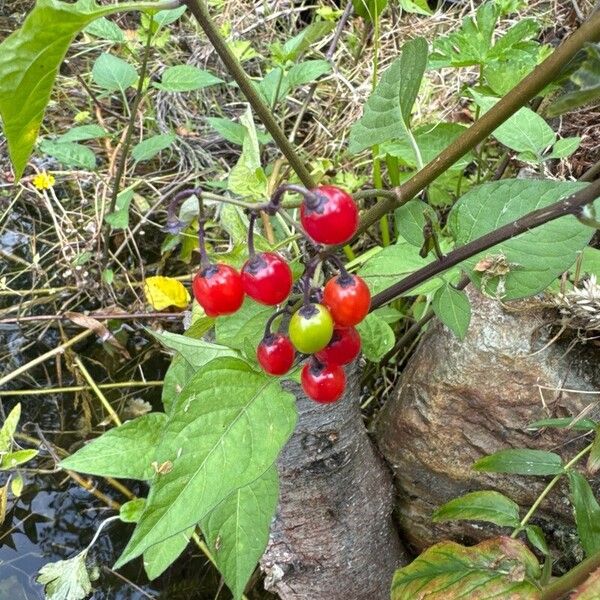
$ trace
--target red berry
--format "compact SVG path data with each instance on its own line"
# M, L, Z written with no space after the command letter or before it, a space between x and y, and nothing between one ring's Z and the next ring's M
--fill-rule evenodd
M317 196L316 200L305 198L300 208L301 222L305 231L315 242L323 244L342 244L351 239L357 231L359 218L356 204L350 195L336 187L328 185L322 185L311 191Z
M264 371L272 375L282 375L288 372L291 368L293 364L295 356L295 351L293 346L288 337L281 334L270 334L263 339L258 346L256 353L258 361Z
M293 282L291 269L288 265L278 254L270 252L258 253L246 262L242 269L242 280L245 293L259 303L267 305L277 305L287 298L291 291Z
M328 345L322 350L315 354L316 358L321 362L327 365L343 365L351 363L357 357L360 352L361 346L361 340L360 335L354 327L343 328L335 327L332 338Z
M340 398L344 391L346 379L344 371L340 366L334 365L327 366L316 360L312 360L303 366L301 374L301 381L302 387L307 396L316 402L321 403L330 403L334 402Z
M244 299L244 293L241 276L237 270L226 264L219 263L210 265L200 271L194 278L192 286L195 299L204 309L208 316L213 317L235 313L241 306Z
M365 318L369 311L371 300L370 290L364 280L360 276L343 273L328 281L324 287L323 298L323 303L329 310L336 324L343 327L348 327L353 326L359 323Z

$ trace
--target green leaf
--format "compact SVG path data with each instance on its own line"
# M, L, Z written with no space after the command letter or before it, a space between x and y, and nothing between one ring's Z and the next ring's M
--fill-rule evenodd
M290 61L294 62L299 58L301 54L308 50L317 42L329 33L334 28L334 23L327 21L316 21L309 25L298 34L286 42L279 52L275 52L276 57L283 63Z
M34 458L38 455L38 451L34 449L27 449L23 450L20 450L1 455L0 470L7 470L18 466L24 464Z
M600 46L597 44L587 44L585 51L587 55L575 72L571 74L569 83L564 94L548 107L547 113L550 118L576 109L596 101L600 98Z
M527 107L523 107L496 129L494 130L493 135L498 141L509 148L519 152L530 152L539 156L548 147L553 145L556 140L556 135L552 129L541 116ZM489 111L500 99L481 95L475 91L471 91L476 103L482 108L484 113Z
M380 16L385 9L388 3L388 0L352 0L354 6L354 10L357 15L370 22L374 22L378 21Z
M100 126L95 124L91 124L89 125L77 126L72 128L64 134L57 138L56 142L60 143L71 142L76 142L105 137L109 134Z
M282 390L279 381L254 371L240 359L224 358L212 361L197 372L177 399L170 418L164 428L156 459L160 465L169 462L172 466L171 470L156 477L152 484L144 512L125 550L115 565L116 569L141 554L148 548L199 522L235 490L256 480L274 463L281 449L293 431L296 420L295 400L293 395Z
M102 17L90 23L84 30L85 33L101 39L118 43L124 43L126 40L124 33L117 24L104 17Z
M2 425L0 432L0 453L9 452L12 446L13 439L21 414L21 404L17 403L13 408Z
M103 53L96 60L92 69L92 77L94 82L101 88L106 91L111 92L119 91L123 94L127 88L134 85L138 79L138 75L135 67L126 61L112 54Z
M265 551L269 537L270 526L277 506L279 492L277 471L275 467L271 467L261 477L231 494L203 519L200 525L207 543L218 568L236 600L240 599L259 559Z
M411 200L394 211L396 227L400 235L409 243L419 248L423 247L424 235L423 231L426 221L424 214L425 210L430 207L420 200Z
M464 291L459 290L447 284L437 290L433 298L432 305L434 311L437 317L461 340L465 338L471 319L471 307L468 297Z
M97 18L122 10L122 6L113 5L101 7L89 0L80 0L74 4L53 0L38 0L21 27L5 39L0 46L0 113L3 123L3 130L8 143L9 153L17 180L21 177L36 140L56 76L68 48L77 33Z
M60 162L67 167L78 167L89 170L93 170L96 166L96 158L94 152L88 147L72 142L61 142L44 139L39 144L39 150L44 153L55 158Z
M568 417L566 418L549 418L536 421L527 426L527 429L531 429L533 430L547 427L566 428L570 428L574 430L585 431L594 430L597 424L596 422L588 419L580 419L578 420L574 417Z
M146 139L140 142L133 147L131 154L133 159L137 162L149 161L162 151L170 147L176 139L176 135L172 134L159 134Z
M139 520L145 506L146 498L137 498L124 503L119 510L119 517L122 522L129 523L137 523Z
M374 313L370 313L362 322L357 325L357 329L361 335L362 351L363 355L369 360L376 363L380 361L393 347L395 342L395 336L393 331L389 324L381 317Z
M595 427L594 437L589 455L588 456L587 465L587 469L590 474L595 474L600 468L600 425Z
M157 88L169 92L185 92L197 90L223 83L223 80L217 77L210 72L191 65L179 65L166 68L162 76L161 83L156 83L152 84Z
M565 158L571 155L579 148L582 138L580 137L566 137L558 140L554 145L550 154L544 156L544 159L560 159Z
M288 79L281 67L275 67L267 73L257 86L258 90L268 105L272 108L282 99L288 94L290 87Z
M487 600L492 598L532 600L539 597L539 586L538 581L541 575L538 561L531 551L520 541L505 536L485 541L473 547L466 547L456 543L447 541L436 544L428 549L408 566L396 571L392 585L391 600L449 600L453 598L467 598L471 600Z
M152 464L155 458L157 444L167 419L163 413L149 413L109 430L84 446L72 455L61 461L60 465L63 469L100 476L142 480L148 480L154 475Z
M221 317L216 321L215 330L215 338L218 343L234 349L242 351L248 344L252 345L256 348L263 336L266 321L274 312L273 307L261 305L248 298L246 298L240 310L233 314Z
M566 216L536 228L500 244L467 260L460 265L468 271L470 278L480 287L482 282L482 273L474 271L474 267L485 257L502 257L509 272L502 277L496 277L486 282L485 289L488 293L496 293L504 299L522 298L533 295L545 289L574 263L578 254L589 243L594 231L580 222L574 217ZM459 199L450 213L449 224L458 247L482 236L530 212L553 203L583 188L585 184L544 180L507 180L475 186Z
M168 10L162 10L155 13L153 17L153 22L159 26L165 26L177 21L185 12L188 7L184 5L177 8Z
M46 600L82 600L88 596L91 592L92 588L85 562L87 554L87 549L69 560L62 560L45 564L40 570L36 579L36 582L44 586Z
M223 138L232 143L242 146L243 144L246 133L246 129L243 125L234 122L226 118L208 117L206 120ZM261 131L257 131L257 136L259 143L264 144L269 143L272 139L270 135Z
M195 528L191 527L187 530L179 533L163 541L148 548L143 554L143 560L144 568L149 580L153 580L160 576L182 553L187 546Z
M229 357L234 357L238 354L229 347L225 345L217 343L213 343L205 340L165 331L160 332L148 330L162 345L169 349L177 351L191 366L197 369L205 365L216 358Z
M600 507L588 482L579 472L569 469L568 474L572 500L575 511L575 517L579 538L587 556L591 556L600 550Z
M173 358L164 378L161 399L165 412L169 415L174 402L194 373L196 369L180 354L176 354Z
M432 11L429 7L427 0L399 0L399 4L402 9L407 12L412 13L424 15L431 15Z
M365 149L392 139L404 138L406 129L410 128L410 119L413 105L418 93L423 75L427 65L427 42L422 38L416 38L403 45L400 55L383 74L375 89L366 103L362 117L351 127L348 151L355 154Z
M509 473L523 475L536 475L540 476L551 475L555 475L563 472L563 465L560 456L554 453L540 450L520 449L506 449L480 459L474 463L473 468L480 471L503 473Z
M121 191L117 196L114 213L105 214L105 221L114 229L126 229L129 225L129 207L134 195L133 188Z
M467 520L491 522L499 526L514 527L519 526L519 508L516 503L499 492L493 491L476 491L450 501L442 506L433 513L432 518L434 522L440 522L454 520Z
M259 201L267 197L267 178L261 166L260 151L257 134L250 106L240 118L240 122L246 131L244 138L242 153L238 161L229 174L228 183L228 189L235 194L252 200Z
M313 82L323 75L331 71L331 66L329 62L325 60L309 60L295 65L287 72L287 80L290 87L294 87Z
M528 525L525 529L526 534L529 542L543 554L545 555L549 555L549 549L543 530L539 526L535 525Z

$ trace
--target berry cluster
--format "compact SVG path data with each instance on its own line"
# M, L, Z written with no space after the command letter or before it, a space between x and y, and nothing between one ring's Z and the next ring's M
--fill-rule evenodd
M360 336L355 327L368 314L371 298L367 285L359 276L348 273L336 257L329 257L339 268L339 274L329 279L323 288L314 288L311 281L317 266L321 261L318 245L336 245L348 242L358 229L358 209L352 197L337 187L324 185L310 191L295 185L285 185L276 191L268 204L258 206L251 212L248 239L249 258L239 272L231 266L221 263L213 264L209 262L204 246L203 222L201 217L199 236L202 259L200 270L193 280L194 297L210 317L233 314L240 308L246 295L262 305L277 306L286 301L286 306L273 314L266 324L265 334L256 351L257 360L266 373L277 376L284 375L293 367L298 352L301 359L309 358L301 371L301 383L306 395L318 403L331 403L339 399L344 392L346 379L343 366L351 362L358 356L361 346ZM280 203L285 191L293 191L303 195L300 214L303 233L316 251L307 264L298 286L302 294L302 300L292 297L294 285L291 269L279 254L272 252L255 252L253 234L256 216L260 210L273 214L280 209ZM287 335L271 331L274 320L285 313L291 313Z

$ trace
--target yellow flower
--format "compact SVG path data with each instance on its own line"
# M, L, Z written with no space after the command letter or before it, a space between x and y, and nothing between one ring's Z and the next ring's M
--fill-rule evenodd
M49 189L54 186L55 182L54 176L45 172L38 173L33 179L33 184L36 189L41 190L45 190Z

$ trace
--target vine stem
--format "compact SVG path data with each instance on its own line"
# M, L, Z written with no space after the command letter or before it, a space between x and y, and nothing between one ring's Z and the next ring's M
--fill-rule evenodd
M576 215L586 205L594 201L600 194L600 181L599 179L582 190L558 202L531 212L495 230L456 249L437 260L418 270L374 296L371 306L371 310L378 308L422 283L473 256L509 239L515 237L532 229L567 215Z
M211 17L205 2L201 0L183 0L200 25L217 53L225 65L229 73L233 78L257 115L302 182L307 188L312 189L317 187L308 169L278 124L271 110L258 94L251 81L221 35Z
M154 22L153 16L151 16L139 77L135 98L131 109L129 118L121 151L121 154L114 179L111 199L108 214L113 213L115 210L121 184L125 172L129 151L131 146L136 117L144 93L143 89L146 76L153 35L152 26ZM101 271L104 271L107 263L109 250L109 236L105 235L105 240L101 264ZM109 232L109 226L105 223L104 231Z
M593 444L589 444L564 466L563 471L555 476L548 484L538 497L527 513L520 522L519 526L515 528L511 535L511 538L516 538L519 533L523 530L540 505L550 492L565 474L587 454L591 449Z

